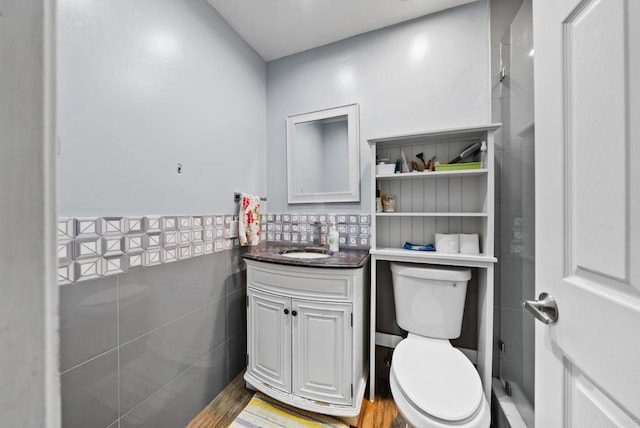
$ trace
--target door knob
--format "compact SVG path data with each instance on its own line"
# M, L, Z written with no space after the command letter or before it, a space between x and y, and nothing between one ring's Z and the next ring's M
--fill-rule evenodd
M539 294L538 300L522 300L522 307L526 309L535 316L535 318L546 324L553 324L558 320L559 312L555 299L547 293L543 292Z
M287 315L289 314L289 310L285 308L284 310L284 314Z
M292 313L292 314L294 317L297 316L297 311L293 310Z

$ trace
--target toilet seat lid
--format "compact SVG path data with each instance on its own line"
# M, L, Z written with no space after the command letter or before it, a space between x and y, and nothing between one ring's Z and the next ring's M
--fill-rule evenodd
M417 338L410 338L401 341L395 349L392 359L392 370L403 393L418 409L427 414L446 421L458 421L471 417L479 407L483 399L483 391L479 376L475 368L465 355L450 345L448 341Z

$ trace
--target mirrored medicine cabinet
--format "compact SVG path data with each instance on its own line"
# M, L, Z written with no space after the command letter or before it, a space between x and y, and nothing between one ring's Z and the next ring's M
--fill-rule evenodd
M356 202L360 200L359 133L359 110L357 104L343 106L288 116L286 121L287 133L287 170L288 204L347 202Z

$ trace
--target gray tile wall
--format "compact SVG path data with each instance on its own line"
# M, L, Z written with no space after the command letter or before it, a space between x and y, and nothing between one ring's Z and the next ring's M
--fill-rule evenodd
M58 221L62 405L63 427L115 428L134 426L165 427L184 426L245 367L246 341L246 280L241 247L237 247L235 215L199 216L63 218ZM320 220L325 234L328 222L335 221L339 229L341 247L369 247L370 216L366 214L262 214L262 239L297 244L311 243L312 223ZM182 232L187 232L186 242L181 243Z
M521 309L521 299L534 299L535 277L535 247L534 155L535 149L533 82L533 42L531 38L531 4L530 0L510 2L503 0L491 0L492 12L492 122L502 122L502 127L496 132L496 230L495 251L499 261L496 270L494 318L494 352L493 375L518 386L533 403L534 349L534 319ZM500 65L504 66L507 75L501 83L498 78ZM502 351L498 346L500 340L505 345Z
M184 426L244 368L246 349L246 309L245 304L246 280L240 247L230 250L85 281L60 285L61 317L60 321L61 351L62 416L64 428L180 427Z

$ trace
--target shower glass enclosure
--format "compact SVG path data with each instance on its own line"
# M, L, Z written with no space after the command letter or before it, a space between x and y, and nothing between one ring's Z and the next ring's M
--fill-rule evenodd
M533 428L534 380L534 318L524 313L521 304L522 299L534 299L535 284L534 277L535 258L534 245L535 210L534 191L534 148L535 144L534 119L533 64L534 57L531 0L525 0L500 43L498 79L493 92L494 120L502 122L501 140L496 146L498 181L497 195L499 219L497 226L498 291L496 298L499 314L498 348L500 349L497 374L502 386L518 408L521 418L529 427Z

